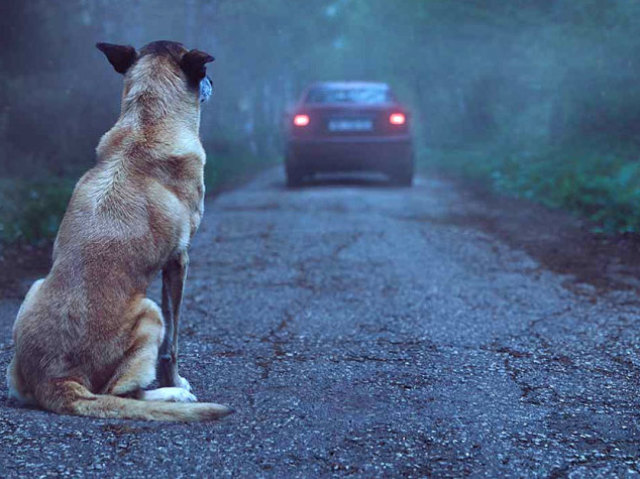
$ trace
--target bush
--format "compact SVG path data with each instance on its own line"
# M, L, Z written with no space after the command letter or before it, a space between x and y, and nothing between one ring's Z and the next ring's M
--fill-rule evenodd
M49 240L54 238L70 197L73 190L73 182L69 180L53 180L45 182L9 181L5 180L0 186L0 201L3 206L0 212L0 241L6 243L13 243L17 242L32 243Z
M226 185L235 183L252 174L266 167L275 163L276 159L267 159L261 158L247 152L239 152L234 154L230 153L220 154L208 154L207 163L205 169L205 184L207 192L210 193Z
M602 148L573 147L565 146L534 154L525 152L509 153L492 151L488 148L442 152L434 152L426 164L474 179L488 181L494 190L538 201L552 207L560 207L583 215L596 223L596 230L604 232L640 232L640 163L635 159L639 153L632 150L619 148L606 151Z

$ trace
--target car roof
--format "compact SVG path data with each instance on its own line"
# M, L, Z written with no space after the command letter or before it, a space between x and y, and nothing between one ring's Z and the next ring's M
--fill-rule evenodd
M371 88L382 89L389 90L389 85L385 83L381 82L352 81L332 81L330 82L317 82L312 84L309 88L310 89L321 87L327 89L352 89Z

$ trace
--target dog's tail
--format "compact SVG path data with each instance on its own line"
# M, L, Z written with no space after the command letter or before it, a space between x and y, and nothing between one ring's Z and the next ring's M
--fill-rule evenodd
M97 395L92 393L85 387L77 382L69 380L52 382L46 387L39 390L36 395L39 404L45 409L62 414L67 414L91 417L183 422L214 420L230 414L234 411L226 406L214 403L179 403L137 400L108 395Z

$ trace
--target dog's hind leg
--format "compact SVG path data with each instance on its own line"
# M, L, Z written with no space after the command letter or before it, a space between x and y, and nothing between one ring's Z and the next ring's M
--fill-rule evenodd
M17 401L25 405L34 405L35 401L32 394L26 390L15 354L8 367L6 376L9 398ZM33 283L26 295L24 300L19 309L13 328L15 339L15 332L19 326L25 312L29 309L35 298L44 280L40 279Z
M23 405L28 406L36 404L32 394L26 391L24 385L17 363L16 357L14 355L9 365L7 372L7 377L8 397L13 400L14 400Z
M177 362L178 352L178 331L181 307L189 261L188 253L184 249L169 261L163 270L162 307L166 325L166 333L161 347L157 370L159 383L161 386L174 387L182 387L190 392L191 388L188 381L179 375Z
M150 384L155 378L158 349L164 337L164 327L162 314L156 303L144 297L129 312L132 328L129 346L114 374L100 392L104 394L123 396L140 394L141 390Z
M20 323L23 315L31 306L33 302L45 279L43 278L34 282L28 291L23 302L20 307L16 317L16 320L13 326L14 335Z

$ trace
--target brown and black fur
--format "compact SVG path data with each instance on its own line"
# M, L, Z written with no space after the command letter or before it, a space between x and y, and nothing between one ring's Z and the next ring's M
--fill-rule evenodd
M180 43L155 41L137 52L133 47L97 44L117 71L124 74L121 115L114 126L102 138L97 148L97 164L78 181L55 241L51 272L32 286L19 311L12 331L16 349L7 374L10 396L58 413L102 417L184 421L213 419L230 413L230 408L212 403L178 404L164 401L194 401L188 383L177 372L177 327L188 263L187 247L200 222L203 212L205 154L199 139L200 105L197 88L205 73L205 64L214 58L197 50L187 51ZM162 309L146 297L147 286L160 271L163 279ZM143 391L157 375L162 389Z

